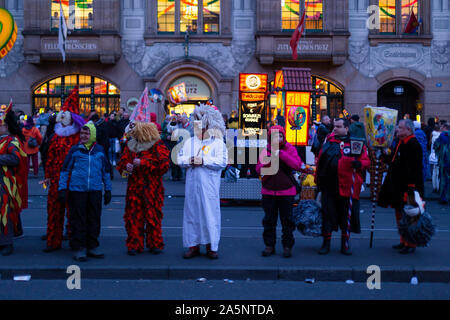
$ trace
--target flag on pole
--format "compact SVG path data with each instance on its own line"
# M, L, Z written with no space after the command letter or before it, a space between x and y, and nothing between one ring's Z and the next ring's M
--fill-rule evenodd
M59 23L58 42L58 47L62 54L63 62L65 62L65 53L66 45L65 47L67 36L67 27L63 11L61 1L60 4L60 12Z
M303 34L305 27L304 18L305 20L305 14L306 10L304 10L303 14L291 38L290 42L290 46L292 49L293 54L292 55L293 60L297 60L298 55L297 54L297 46L300 39Z
M409 17L405 28L404 33L416 33L416 31L418 27L420 24L416 17L414 13L414 11L412 11L410 16Z
M130 117L130 121L151 122L150 110L148 93L148 89L146 86L142 94L138 103L135 107Z

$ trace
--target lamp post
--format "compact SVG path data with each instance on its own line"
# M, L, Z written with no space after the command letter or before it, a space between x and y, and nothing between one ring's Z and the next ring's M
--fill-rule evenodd
M188 24L187 29L185 35L185 45L184 43L185 49L185 58L186 60L189 56L189 48L190 36L191 26L189 25Z

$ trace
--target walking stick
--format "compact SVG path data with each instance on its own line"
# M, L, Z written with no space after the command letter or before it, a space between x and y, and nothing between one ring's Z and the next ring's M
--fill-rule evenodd
M353 203L352 198L354 190L355 172L357 170L353 169L352 173L352 177L351 192L349 200L349 205L347 221L347 228L346 232L345 247L347 251L349 247L349 241L351 224L352 208ZM356 161L356 156L355 159Z
M374 222L375 224L375 211L378 192L378 188L380 180L379 178L380 160L379 158L380 156L381 151L378 147L374 152L374 158L375 159L371 160L375 162L375 168L373 185L372 200L372 212L371 227L370 244L370 248L374 247L373 246Z

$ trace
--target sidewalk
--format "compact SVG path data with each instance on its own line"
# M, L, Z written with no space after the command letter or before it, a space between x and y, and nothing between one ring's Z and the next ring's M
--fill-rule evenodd
M422 282L437 282L450 283L450 206L441 206L434 200L428 200L427 205L439 230L427 248L418 248L414 254L403 256L390 247L398 241L392 209L376 208L374 247L369 249L371 210L371 203L368 197L361 200L361 217L362 233L351 236L352 256L344 256L339 253L340 243L340 233L333 233L331 253L325 256L317 254L322 238L303 237L298 231L294 231L296 241L291 259L282 258L281 227L277 229L277 254L270 257L261 257L263 247L261 222L264 210L258 205L232 206L222 207L222 232L218 260L209 260L205 255L188 260L182 258L184 251L182 244L182 216L184 200L184 182L165 181L166 194L164 207L163 234L166 247L161 255L152 255L147 251L135 257L128 256L125 244L126 234L123 220L126 179L119 178L117 173L113 182L113 202L103 209L100 243L106 259L92 259L83 263L74 261L67 240L63 244L63 250L47 254L42 252L46 242L39 239L46 229L46 192L38 182L42 177L29 179L30 201L28 209L23 212L22 218L26 237L16 240L14 254L8 257L0 257L0 279L11 279L16 275L30 274L32 279L67 279L66 267L75 264L80 266L82 279L195 279L202 278L213 279L290 280L303 281L308 278L313 278L317 281L344 281L366 282L369 276L366 272L368 265L378 265L381 269L381 281L408 282L414 274Z

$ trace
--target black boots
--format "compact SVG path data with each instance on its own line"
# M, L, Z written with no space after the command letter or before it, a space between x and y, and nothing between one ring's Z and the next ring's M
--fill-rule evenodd
M329 238L324 238L323 241L322 247L320 249L318 253L322 255L328 254L330 251L330 245L331 239Z
M340 250L342 254L347 255L352 255L352 253L350 248L350 244L348 241L348 248L346 248L346 237L341 237L341 250Z

